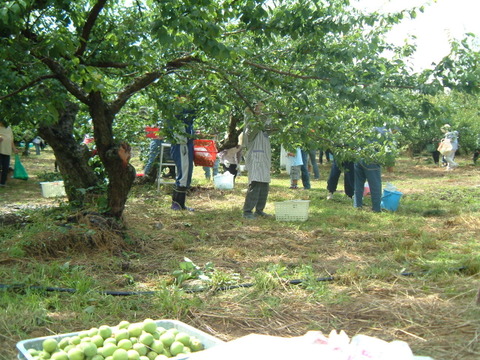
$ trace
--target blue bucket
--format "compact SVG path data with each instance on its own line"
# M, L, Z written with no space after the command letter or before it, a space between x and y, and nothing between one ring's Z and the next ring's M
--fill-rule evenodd
M403 194L402 193L398 191L394 191L384 190L381 202L381 207L389 211L396 211L398 208L400 201L401 198Z

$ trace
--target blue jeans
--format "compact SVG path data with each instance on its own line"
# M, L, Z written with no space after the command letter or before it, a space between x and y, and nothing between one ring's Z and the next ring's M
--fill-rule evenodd
M160 153L161 147L163 140L157 139L152 139L150 143L149 149L149 153L147 161L144 169L144 173L145 175L149 174L150 170L153 165L155 160Z
M217 157L212 168L203 166L203 168L206 180L207 179L211 179L211 170L209 169L212 169L213 175L214 176L218 175L219 171L219 167L220 159L218 158Z
M354 194L354 185L355 187L354 178L354 162L343 162L341 165L344 171L344 190L346 195L352 198ZM342 170L336 162L334 157L331 168L328 180L327 181L327 189L330 193L334 193L337 189L338 183Z
M381 178L381 166L377 164L368 164L361 160L355 164L354 167L355 184L354 199L354 208L361 208L363 205L363 194L365 181L367 181L369 185L372 203L372 210L375 212L381 212L382 183Z
M308 152L303 150L301 150L303 165L301 165L301 178L304 189L310 189L311 187L310 182L310 178L308 170Z

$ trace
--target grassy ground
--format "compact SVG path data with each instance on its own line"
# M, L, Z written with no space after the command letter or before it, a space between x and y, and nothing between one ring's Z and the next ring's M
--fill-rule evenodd
M251 333L257 333L288 337L302 335L309 330L345 330L349 336L362 333L390 341L396 339L408 342L415 354L432 356L436 359L480 359L480 308L477 298L480 285L480 172L467 158L459 158L461 167L451 173L431 164L429 157L399 158L394 172L382 175L384 183L390 182L404 193L398 212L377 214L367 211L354 211L350 200L339 191L333 200L327 202L325 186L330 165L321 165L321 180L312 182L312 191L288 190L289 180L285 173L273 177L267 212L274 213L274 202L290 199L310 199L309 218L307 222L278 222L273 219L245 220L240 216L246 188L246 176L240 176L233 191L214 189L212 183L204 180L201 169L196 167L194 186L186 205L196 208L195 212L171 212L168 188L158 190L154 185L135 185L124 212L129 236L124 242L113 229L99 226L96 216L77 216L78 223L68 223L69 210L63 199L42 198L39 182L53 171L53 155L48 149L40 155L21 158L31 177L28 181L10 179L6 189L0 189L0 283L77 289L76 293L46 292L21 286L0 291L0 359L15 359L18 340L86 329L103 324L115 325L121 320L140 321L146 318L180 320L226 341ZM185 278L195 279L202 273L210 279L211 288L192 293L175 285L174 270ZM113 296L101 293L110 290L147 292L141 295ZM198 268L189 268L183 257L188 257ZM226 289L239 283L247 286Z

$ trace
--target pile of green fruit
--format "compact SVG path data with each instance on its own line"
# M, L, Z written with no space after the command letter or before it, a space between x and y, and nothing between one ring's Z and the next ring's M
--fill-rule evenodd
M166 329L157 325L153 319L147 319L140 323L131 323L122 320L115 328L105 325L81 332L74 336L61 338L58 342L54 337L44 340L42 344L43 350L28 349L29 354L35 359L42 360L46 359L57 360L164 360L182 354L203 350L204 346L198 339L174 328Z

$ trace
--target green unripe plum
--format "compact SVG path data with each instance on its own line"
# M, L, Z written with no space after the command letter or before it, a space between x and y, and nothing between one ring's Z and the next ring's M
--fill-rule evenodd
M128 360L128 354L126 350L122 349L117 349L113 354L112 356L113 360Z
M92 328L87 332L89 337L93 337L93 336L98 334L98 331L99 329L95 327Z
M44 351L40 351L37 356L40 359L44 359L46 360L51 358L51 354L48 352Z
M97 346L92 342L85 342L80 344L80 347L84 353L86 357L92 357L97 354Z
M175 340L175 334L169 331L166 332L160 336L160 339L166 348L170 347L170 346Z
M132 349L128 350L127 349L128 360L139 360L140 358L140 356L138 352Z
M152 344L154 340L152 334L147 333L143 333L139 338L139 342L148 346Z
M131 337L138 337L142 334L143 330L143 329L142 325L138 324L132 324L128 327L128 331Z
M133 350L137 351L138 352L140 356L145 356L147 354L148 350L147 346L144 344L140 343L137 343L133 344Z
M117 325L118 329L127 329L129 327L130 323L130 322L125 320L123 321L122 321Z
M106 343L102 348L101 355L105 357L106 359L108 356L112 356L113 354L118 348L115 344L110 343Z
M191 337L190 342L190 347L191 351L196 352L204 349L204 347L200 340L194 337Z
M156 323L151 319L145 319L143 322L143 329L144 331L152 334L156 331L157 327Z
M60 340L58 343L58 348L60 349L64 349L69 343L70 337L66 337L61 339Z
M92 337L91 338L92 343L93 343L98 347L104 346L103 345L104 341L103 337L97 334Z
M58 352L53 353L51 357L51 360L69 360L68 354L66 352L62 351L58 351Z
M176 335L175 340L180 342L186 346L189 346L190 344L190 336L187 334L183 332L180 332Z
M74 345L70 344L66 346L63 350L64 351L68 353L69 350L76 347L76 345Z
M153 360L167 360L169 359L166 355L162 354L160 354Z
M117 344L118 348L125 349L123 350L128 350L132 348L133 345L130 339L121 339Z
M68 351L68 354L69 360L84 360L85 356L83 352L79 347L76 347Z
M104 357L102 355L98 354L94 355L90 360L104 360Z
M181 342L177 341L175 341L171 344L170 349L170 354L171 352L172 356L175 356L183 352L184 348L184 346Z
M42 346L43 350L49 353L53 353L57 348L58 347L58 343L55 339L51 338L47 339L46 339L42 342Z
M129 339L130 336L128 330L126 329L120 329L119 331L115 333L115 336L114 336L117 341L117 342L123 339Z
M76 335L70 338L69 343L72 345L76 345L80 344L81 340L80 336Z
M115 338L111 337L112 338L108 338L104 340L104 345L108 343L116 345L117 344L117 340Z
M99 327L98 332L99 335L102 336L103 339L105 339L109 338L112 334L112 329L107 325L103 325Z
M164 345L162 341L158 340L154 340L152 344L150 346L151 350L159 354L161 354L162 353L164 349Z
M155 351L151 351L147 353L147 357L149 360L153 360L157 357L155 356L158 356L158 353L154 352Z

